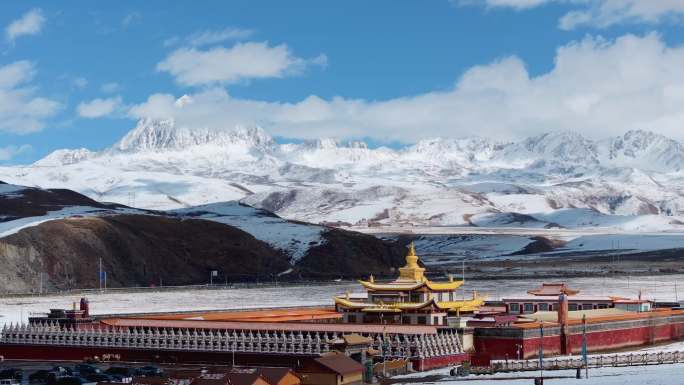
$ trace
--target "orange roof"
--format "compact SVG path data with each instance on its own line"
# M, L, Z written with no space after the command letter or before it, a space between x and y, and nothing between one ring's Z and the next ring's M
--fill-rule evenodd
M571 295L575 295L579 293L579 290L570 289L565 283L542 283L542 286L536 289L530 290L526 293L533 295L540 296L558 296L562 294Z
M277 309L268 309L245 311L221 311L181 313L171 313L147 315L135 316L133 318L164 320L187 320L210 321L228 321L251 322L282 322L299 321L320 320L341 319L342 315L336 311L334 307L321 307L319 308L299 308Z
M622 314L588 318L586 320L586 324L594 324L615 321L623 321L651 318L657 318L675 315L684 315L684 310L660 309L647 312L631 312ZM530 322L515 324L512 326L523 329L539 328L541 323L536 321L534 322ZM582 324L582 319L578 320L569 320L567 325L575 325ZM544 326L556 326L559 324L555 322L544 322Z
M299 331L351 333L372 333L425 334L436 334L437 330L435 326L417 325L397 325L363 324L327 323L283 322L250 322L216 321L178 320L158 320L134 318L110 318L101 320L102 324L121 327L152 327L163 328L229 330L278 331Z

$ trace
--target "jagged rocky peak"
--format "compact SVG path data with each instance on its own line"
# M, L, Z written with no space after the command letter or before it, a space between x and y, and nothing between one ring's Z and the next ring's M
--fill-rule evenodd
M630 157L636 157L640 154L646 152L675 153L683 153L682 145L676 141L659 134L654 133L650 131L638 130L630 130L622 136L614 138L611 143L612 156L624 155Z
M623 135L600 142L604 153L604 158L618 166L638 167L646 170L667 171L677 171L684 168L684 147L678 142L665 136L650 131L640 130L631 130Z
M74 164L93 157L96 153L84 148L78 149L61 149L54 151L43 158L33 163L38 166L58 166Z
M460 152L465 151L476 152L490 152L500 148L501 144L489 139L480 137L450 138L439 137L437 138L433 138L421 140L409 148L409 151L421 153L427 153L456 151Z
M223 146L239 145L264 151L271 151L276 147L276 143L271 136L258 126L247 127L243 126L238 126L232 129L214 128L198 128L178 127L173 119L159 120L145 118L140 120L134 129L129 132L115 147L117 150L125 152L148 151L179 150L194 146L206 145Z
M557 132L551 132L531 137L524 140L507 146L504 152L504 156L516 159L519 158L526 158L530 160L541 160L562 163L585 164L598 164L597 151L596 143L587 139L577 132L569 131L559 131Z
M341 148L358 149L366 150L369 148L366 142L359 140L352 140L347 142L343 142L337 139L333 138L322 138L320 139L308 140L304 142L298 147L302 148L314 150L332 150Z

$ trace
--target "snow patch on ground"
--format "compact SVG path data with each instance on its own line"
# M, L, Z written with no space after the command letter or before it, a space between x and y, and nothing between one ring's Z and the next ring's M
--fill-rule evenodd
M0 183L0 195L8 196L13 197L17 197L22 196L18 193L26 189L26 187L17 185L7 184Z
M625 250L646 251L684 248L684 236L680 234L671 234L640 236L615 234L613 235L604 235L582 236L572 240L565 245L561 250L584 251L609 250Z
M456 261L493 257L510 254L519 251L529 244L534 241L529 237L521 236L499 235L488 236L486 235L446 235L444 236L418 236L414 241L416 249L420 250L421 260L427 265L433 265L443 263L452 263Z
M325 228L321 226L288 221L263 210L258 209L235 202L227 202L196 206L191 208L175 210L169 213L188 218L194 218L208 220L225 224L238 228L252 235L256 238L267 243L273 247L285 251L295 262L304 257L310 248L321 244L325 241L322 235Z
M97 216L107 212L111 212L111 210L104 209L87 206L71 206L58 210L49 212L41 216L27 217L5 222L0 222L0 238L14 234L23 229L36 226L49 221L64 219L76 216L82 217L85 216Z

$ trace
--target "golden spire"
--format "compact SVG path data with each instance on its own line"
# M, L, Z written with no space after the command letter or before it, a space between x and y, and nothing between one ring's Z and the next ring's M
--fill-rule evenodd
M374 283L374 276L371 274L369 278L369 282Z
M409 252L407 256L406 257L406 267L409 267L414 268L419 267L418 262L417 264L419 257L416 255L415 250L414 244L412 241L409 246Z
M406 257L406 265L400 269L400 279L413 281L417 282L421 282L425 280L423 273L424 274L425 269L420 267L419 263L418 265L419 258L416 254L415 249L413 242L411 242L409 246L409 252Z

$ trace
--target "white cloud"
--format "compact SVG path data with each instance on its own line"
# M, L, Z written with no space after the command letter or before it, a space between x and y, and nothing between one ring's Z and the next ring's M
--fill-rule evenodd
M73 79L73 84L78 88L83 88L87 86L88 85L88 81L86 78L82 77L77 77Z
M42 97L35 96L36 88L29 84L36 72L33 63L26 61L18 61L0 67L0 131L19 133L28 133L43 130L46 119L54 115L61 106L58 102Z
M115 82L110 82L104 84L100 87L101 91L107 93L113 93L117 92L121 90L121 85Z
M175 36L164 41L164 46L168 47L180 44L183 45L197 47L207 45L212 45L228 41L234 41L246 39L254 34L254 30L231 27L218 30L206 30L197 32L183 39Z
M7 161L17 156L32 150L32 146L25 144L26 145L16 146L12 145L10 146L0 147L0 161Z
M599 28L604 28L614 25L628 23L655 24L665 21L684 21L684 1L680 0L483 0L479 1L467 0L459 0L458 5L483 5L489 8L511 8L519 10L532 8L555 2L562 3L575 8L564 15L559 21L559 28L568 30L581 26L589 26Z
M142 20L142 14L139 12L129 12L122 20L122 26L125 28L138 23Z
M576 28L579 26L585 25L603 28L618 24L627 23L637 23L656 24L668 20L681 20L684 16L684 1L678 0L602 0L594 2L579 10L572 11L563 16L559 22L559 28L568 30Z
M300 58L294 55L285 44L270 46L266 43L249 42L247 43L239 43L230 48L218 47L207 50L199 50L195 48L181 48L174 51L164 60L157 65L157 70L167 72L174 76L177 83L190 86L213 84L230 84L252 79L267 78L280 78L287 75L302 72L308 65L321 65L326 61L324 55L310 60Z
M80 103L77 107L78 116L85 118L100 118L112 114L115 110L121 106L122 100L120 96L109 98L104 99L97 98L87 102Z
M508 7L516 9L524 9L533 8L556 0L452 0L455 4L464 6L469 5L484 5L489 8L504 7Z
M656 33L643 36L627 35L613 41L590 37L558 48L554 69L538 76L531 76L520 59L513 57L503 58L490 64L473 67L464 73L452 89L381 101L371 101L336 97L328 100L313 95L296 103L283 103L233 98L223 88L215 88L192 94L178 104L174 95L156 94L129 110L130 117L174 118L181 126L229 128L237 124L260 124L275 135L294 138L312 138L327 136L344 138L368 136L383 140L413 141L430 136L458 137L476 135L513 139L555 130L574 130L594 138L620 134L630 129L648 129L684 140L684 111L684 47L667 47Z
M12 41L21 36L28 35L34 35L39 34L45 21L45 19L42 10L38 8L34 8L29 11L20 18L10 23L5 30L5 33L7 40Z

